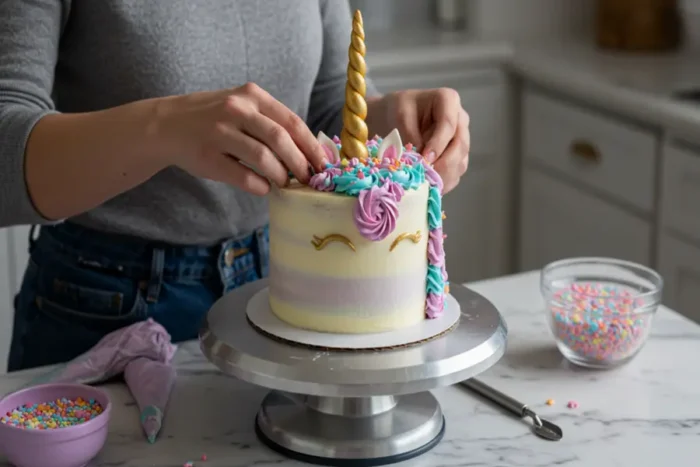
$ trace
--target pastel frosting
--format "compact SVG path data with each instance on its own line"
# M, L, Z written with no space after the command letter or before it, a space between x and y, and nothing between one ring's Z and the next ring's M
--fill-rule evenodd
M398 131L394 130L384 139L377 136L366 142L369 156L366 160L339 158L341 145L338 137L331 139L321 132L318 138L324 148L329 161L323 171L313 174L308 185L315 190L357 197L357 202L353 212L355 225L362 236L371 241L381 241L394 231L399 210L398 206L406 190L416 190L425 183L429 183L428 210L428 238L426 290L427 294L425 310L426 318L433 319L442 315L445 304L444 296L448 287L442 229L442 202L443 182L440 176L428 162L409 144L403 147Z

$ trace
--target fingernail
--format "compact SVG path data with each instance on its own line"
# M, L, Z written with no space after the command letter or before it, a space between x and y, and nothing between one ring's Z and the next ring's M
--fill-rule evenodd
M436 155L435 151L430 151L427 155L426 157L429 162L431 163L435 161Z

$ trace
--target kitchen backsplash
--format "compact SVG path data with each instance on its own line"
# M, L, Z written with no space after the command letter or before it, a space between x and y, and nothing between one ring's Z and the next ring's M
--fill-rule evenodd
M563 38L574 36L587 37L592 35L594 16L594 1L590 0L463 0L465 4L467 26L470 31L480 36L492 38L557 37ZM363 9L365 20L365 26L368 30L390 28L394 29L430 25L434 25L434 12L436 0L351 0L353 7Z

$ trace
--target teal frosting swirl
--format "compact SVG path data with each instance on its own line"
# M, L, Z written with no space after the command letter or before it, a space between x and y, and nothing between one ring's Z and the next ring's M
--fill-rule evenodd
M432 293L438 295L442 295L444 292L444 285L445 285L441 269L440 267L432 265L428 265L426 288L428 294Z
M417 189L425 180L425 172L422 164L417 164L413 166L405 165L400 169L389 173L393 181L400 184L406 189Z
M356 196L361 192L368 189L377 184L374 176L366 176L363 178L359 178L356 172L353 171L349 172L344 172L340 175L334 178L335 188L335 192L342 193L352 196Z
M429 229L432 230L442 227L442 209L441 204L442 198L439 190L436 186L431 186L429 190L428 205L428 219Z

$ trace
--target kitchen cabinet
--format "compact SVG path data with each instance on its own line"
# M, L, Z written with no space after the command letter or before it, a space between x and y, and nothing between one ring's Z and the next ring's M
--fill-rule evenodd
M372 77L379 90L385 93L408 88L427 88L450 87L458 90L462 106L470 113L471 149L469 170L458 187L443 197L443 208L447 217L444 226L448 273L452 282L459 283L503 275L510 272L512 219L510 208L510 175L512 169L508 155L507 119L508 113L507 80L499 69L466 69L442 70L419 73L412 64L410 74L401 69L376 68L372 70Z
M676 310L692 320L700 323L700 253L700 168L700 146L670 138L663 147L663 166L660 199L660 236L658 256L658 269L664 280L664 304Z
M654 184L658 138L652 131L578 105L535 88L525 86L522 98L522 155L519 250L519 270L540 268L549 262L563 258L581 256L605 256L629 260L646 265L653 265L653 224L655 199Z
M536 169L525 168L522 183L520 235L520 269L525 270L538 269L552 261L570 257L585 256L606 256L637 262L646 265L650 264L651 227L648 223L623 210L541 172Z
M662 234L660 241L659 256L659 272L664 279L663 304L677 311L696 322L700 323L700 274L700 246L676 238L668 234Z

